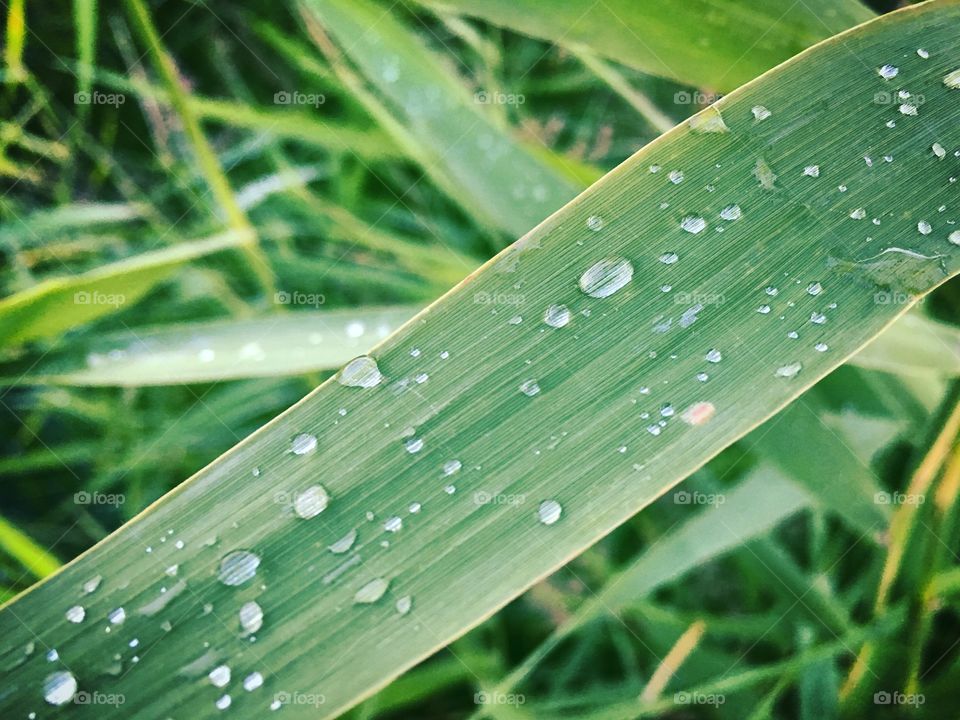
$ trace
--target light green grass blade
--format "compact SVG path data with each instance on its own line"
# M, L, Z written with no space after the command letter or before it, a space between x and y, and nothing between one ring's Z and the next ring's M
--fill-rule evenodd
M231 231L208 239L189 242L131 257L78 275L49 279L0 301L0 336L4 346L9 347L40 338L56 336L68 329L114 312L137 301L154 286L168 277L181 265L224 249L239 248L250 242L252 233Z
M957 327L936 321L914 311L904 316L851 359L851 363L864 368L889 372L923 376L960 376L960 331Z
M306 4L368 80L384 98L387 105L368 107L401 144L439 186L484 223L519 236L572 198L576 188L510 136L508 132L494 122L485 103L479 101L408 28L382 6L368 0L312 0Z
M26 78L26 70L23 64L23 52L27 30L25 15L25 0L11 0L6 7L6 18L4 51L5 79L10 82L19 82Z
M560 3L549 0L417 0L431 9L473 16L516 31L575 49L582 48L641 70L689 84L724 92L735 88L814 43L873 17L871 11L855 0L818 0L784 4L776 0L749 0L661 2L654 0L566 0Z
M19 369L3 369L4 382L59 384L87 386L135 386L214 382L244 378L296 375L336 368L368 350L413 316L421 307L366 308L293 312L252 319L235 319L148 328L135 328L94 338L62 353L33 358L18 365ZM306 294L296 293L306 301Z
M82 94L91 92L96 56L98 4L97 0L73 0L73 13L76 37L78 67L77 72L77 91Z
M333 379L210 465L124 528L0 612L0 631L13 649L32 641L59 650L59 670L73 672L81 690L124 693L126 715L213 717L218 697L231 696L231 717L262 717L275 697L289 718L332 717L479 622L616 527L830 372L893 321L904 308L874 301L879 289L921 295L960 270L960 250L947 240L955 187L930 143L960 147L958 92L943 81L960 65L960 2L911 7L822 44L722 100L717 107L648 146L372 350L384 381L373 387L347 387ZM43 681L53 668L41 657L22 658L12 650L0 713L43 707ZM874 101L891 87L876 69L895 60L900 71L896 85L925 100L915 115ZM255 643L241 637L237 617L242 603L256 599L266 618ZM219 575L225 557L245 549L260 557L256 578ZM309 516L303 492L319 483L331 497L323 512L308 520L292 514L291 503ZM210 686L204 674L224 660L235 678L223 689ZM553 303L567 305L571 320L561 328L540 321ZM266 678L260 692L244 692L241 680L256 670ZM325 548L357 530L353 549L337 556ZM63 615L73 603L86 606L87 621L69 624ZM133 638L152 650L133 665L127 643ZM127 620L105 632L107 614L123 606ZM97 592L83 597L80 585L96 574L104 578ZM75 717L100 716L100 708L72 706ZM772 114L758 123L752 109L762 105ZM803 171L820 164L819 178ZM553 325L566 315L554 308Z
M14 558L36 578L40 579L54 573L61 565L58 559L38 544L26 534L5 518L0 517L0 551Z

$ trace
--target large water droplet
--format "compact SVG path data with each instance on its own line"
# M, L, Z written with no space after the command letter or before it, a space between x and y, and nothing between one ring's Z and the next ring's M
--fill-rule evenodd
M43 695L47 703L57 706L63 705L71 701L74 697L77 691L77 682L72 673L65 671L61 671L50 674L45 678L43 686Z
M579 287L588 296L596 298L606 298L621 289L631 281L633 274L633 265L627 260L622 258L615 257L602 260L596 263L583 273L579 281Z
M317 439L314 435L303 433L294 437L291 444L291 451L297 455L303 455L311 453L315 451L317 446Z
M383 578L376 578L366 584L357 591L354 597L355 602L361 604L369 604L377 602L386 592L389 586L389 581Z
M259 556L247 550L238 550L229 553L221 559L218 575L220 582L228 586L239 586L251 580L255 575L261 561Z
M545 525L551 525L555 523L560 519L562 512L562 507L556 500L545 500L538 506L538 517L540 522Z
M304 519L309 519L315 517L325 510L329 502L329 495L323 486L319 485L314 485L300 492L296 493L294 500L294 510L297 516Z
M356 387L369 388L378 385L382 379L376 360L368 356L361 356L349 362L341 371L338 380L339 384L349 387Z

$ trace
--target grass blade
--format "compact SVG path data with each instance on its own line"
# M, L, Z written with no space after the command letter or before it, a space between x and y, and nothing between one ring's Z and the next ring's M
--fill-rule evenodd
M237 679L262 671L267 692L246 694L231 685L231 717L262 717L272 695L288 699L289 717L333 717L477 623L657 498L841 364L906 310L873 300L878 287L919 296L958 272L960 259L936 210L954 197L949 171L930 151L931 137L948 147L960 145L958 92L943 81L957 67L960 2L939 2L902 10L812 48L642 150L372 350L379 371L341 375L256 432L101 544L0 611L0 630L16 649L30 640L59 650L61 664L76 675L81 689L122 692L131 716L210 715L223 692L201 679L212 664L225 660ZM0 713L40 704L49 664L32 657L8 672ZM926 99L921 109L876 104L887 82L875 69L897 57L900 80ZM237 616L241 603L256 599L267 618L255 644L240 638ZM108 673L133 636L152 650L147 661L118 676ZM258 555L257 578L227 572L241 549ZM864 232L867 208L892 233L869 243ZM87 624L65 621L66 602L87 604ZM864 163L873 146L891 146L896 162ZM325 549L356 530L352 551L338 556ZM95 573L105 578L96 594L80 597L78 588ZM104 617L124 606L127 620L104 633ZM98 707L73 706L76 717L94 717ZM321 705L292 702L294 694L325 699ZM772 114L758 123L753 109L762 104ZM811 163L823 163L818 178L803 171ZM916 231L922 220L936 225L929 233ZM523 498L521 503L486 502L501 497ZM177 564L176 595L168 573Z

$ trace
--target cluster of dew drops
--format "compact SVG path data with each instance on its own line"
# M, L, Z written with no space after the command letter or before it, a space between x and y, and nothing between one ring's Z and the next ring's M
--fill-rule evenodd
M610 298L632 282L635 270L630 260L616 256L602 258L583 271L576 283L583 294L594 299ZM218 581L228 587L241 587L255 578L261 562L260 556L248 549L230 551L219 560ZM337 382L346 387L368 389L377 387L385 380L374 357L361 356L348 363L339 373ZM300 520L311 520L326 511L332 498L323 485L315 484L293 495L292 511ZM79 690L76 678L68 669L47 674L43 684L43 697L50 705L64 705L74 700ZM247 601L238 609L237 618L241 636L253 640L264 623L264 611L256 601ZM363 584L354 595L354 603L367 606L378 602L390 591L391 580L379 576ZM702 426L714 416L716 409L710 401L697 400L678 415L689 426ZM574 312L565 304L551 304L543 310L542 323L557 331L573 322ZM905 88L890 95L900 115L908 118L921 114L919 99ZM556 499L544 499L536 508L536 521L547 526L559 523L564 510ZM161 590L161 596L139 610L140 614L154 614L186 586L182 580ZM315 435L303 432L292 439L289 452L299 457L315 453L318 443ZM460 459L449 459L439 469L445 481L442 492L451 496L457 492L452 478L463 468ZM231 683L232 671L228 664L219 664L207 673L207 680L213 688L224 689ZM711 227L710 219L689 214L680 220L679 230L696 236ZM676 413L671 403L664 403L646 431L657 436ZM355 528L327 548L333 555L345 555L355 547L358 534ZM765 288L756 312L764 316L773 313L772 304L782 291L771 284ZM265 684L263 673L254 670L244 675L240 683L245 692L254 693ZM721 132L727 130L718 112L692 127L701 132ZM800 361L792 361L776 366L773 376L786 379L795 378L803 369ZM123 625L127 618L126 610L119 606L106 613L106 633ZM85 606L75 603L64 612L67 622L79 624L90 621ZM771 188L777 176L760 160L754 172L762 187ZM410 429L402 440L405 452L415 454L422 450L425 442ZM719 220L728 223L740 221L745 212L735 202L718 213ZM536 378L526 378L517 385L520 393L531 398L540 394L541 388ZM403 530L403 517L393 514L382 523L383 531L392 534ZM900 77L900 68L888 63L876 70L882 80L891 82ZM411 595L403 595L395 600L395 611L403 617L414 607ZM702 357L707 366L720 364L724 356L720 348L707 348ZM827 311L837 308L834 303L821 310L813 310L808 321L815 326L828 322ZM937 232L933 221L922 218L917 224L917 232L925 237ZM775 114L759 104L751 109L755 122L764 122ZM602 216L592 215L586 221L587 230L598 233L606 226ZM821 165L809 163L799 171L812 180L822 177ZM942 78L948 88L960 90L960 68ZM807 296L818 298L825 290L819 281L810 281L805 288ZM82 595L96 593L102 578L97 575L83 584ZM680 326L691 325L702 306L694 306L681 317ZM664 252L658 262L671 267L681 260L677 252ZM355 554L324 580L336 579L360 557ZM223 711L232 705L231 694L221 694L214 701L215 707ZM685 181L684 171L677 169L667 173L668 182L677 186ZM858 207L849 211L849 218L858 222L869 217L866 208ZM933 157L942 161L949 152L937 141L930 148ZM960 247L960 231L947 227L946 241ZM421 512L423 503L411 502L406 511L413 516ZM694 377L698 383L708 383L710 375L705 368ZM179 565L168 566L164 574L175 579ZM825 342L817 342L813 349L822 353L829 349ZM47 653L49 663L60 659L55 648ZM429 378L424 372L413 379L416 384L424 383ZM917 56L925 60L931 56L926 50L917 49ZM277 711L283 704L275 698L268 707ZM507 322L518 326L523 318L517 314ZM133 637L127 645L136 650L140 641ZM786 337L798 340L799 333L792 329ZM662 167L652 164L649 173L658 173ZM897 247L883 251L910 253ZM895 117L886 123L888 127L896 127ZM872 167L874 160L865 156L864 161ZM725 227L720 223L714 230L721 233ZM839 185L838 192L847 192L847 186ZM660 290L670 292L672 287L665 284ZM415 349L409 353L416 358L421 350ZM365 519L374 521L374 514L368 512ZM892 156L883 156L884 162L893 162ZM640 393L649 394L649 388L642 387ZM260 476L260 468L254 468L253 475Z

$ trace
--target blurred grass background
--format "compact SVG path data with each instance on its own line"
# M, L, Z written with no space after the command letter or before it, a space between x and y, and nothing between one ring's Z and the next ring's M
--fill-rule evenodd
M76 1L56 7L4 0L4 63L0 93L0 266L2 357L0 400L0 598L8 598L73 558L312 389L337 364L329 358L291 370L274 356L309 351L314 333L367 346L644 144L717 97L714 89L679 84L475 20L432 12L413 4L377 5L373 35L351 34L349 13L333 19L295 2ZM687 492L721 496L761 467L777 467L785 487L817 491L788 503L778 494L764 501L758 482L718 516L669 495L466 637L353 712L356 717L465 717L475 710L473 691L514 691L499 680L539 648L543 661L520 667L526 691L550 702L550 716L611 718L626 689L645 690L661 659L674 648L688 686L728 677L724 704L665 708L668 717L831 717L859 625L867 620L889 538L843 505L847 481L877 492L903 492L957 403L957 385L940 376L873 372L847 367L826 380L806 400L718 457L683 486ZM932 528L920 516L904 567L908 588L927 589L934 567L942 593L901 604L871 688L903 689L902 666L923 682L927 705L912 717L950 707L960 670L953 520ZM401 52L450 103L437 125L415 115L415 90L391 80L391 53ZM157 363L158 378L122 379L132 346L158 327L179 347L175 361ZM224 360L200 324L211 321L257 358L257 371L228 356L220 382L196 381L197 367ZM948 284L927 301L925 311L944 320L957 316L957 287ZM489 706L496 718L533 717L520 703ZM280 318L293 315L281 347L265 349ZM959 470L946 452L935 457L948 484ZM691 560L675 568L657 554L660 545ZM68 376L105 366L99 383ZM476 160L498 152L510 161L486 166ZM795 662L833 642L835 652ZM625 576L630 592L607 595ZM926 622L921 648L910 629ZM728 537L751 519L737 543ZM528 195L514 192L521 176Z

